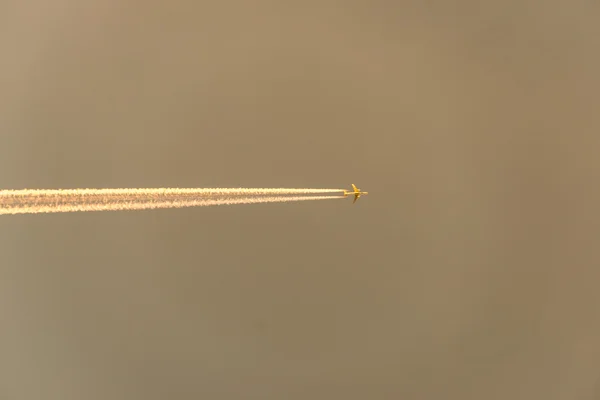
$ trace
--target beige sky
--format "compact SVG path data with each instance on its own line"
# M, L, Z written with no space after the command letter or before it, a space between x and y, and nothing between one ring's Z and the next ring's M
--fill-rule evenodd
M1 216L0 221L0 397L8 399L320 398L461 399L593 399L599 397L600 343L598 271L600 103L600 7L591 1L452 2L392 1L350 2L238 2L216 5L191 2L59 1L5 1L0 12L0 189L42 188L197 187L349 187L351 182L371 193L353 206L349 200L123 212Z

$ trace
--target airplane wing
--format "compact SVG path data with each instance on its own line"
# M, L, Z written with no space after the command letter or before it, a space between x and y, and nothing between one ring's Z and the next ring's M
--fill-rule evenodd
M355 192L359 191L355 185L353 183L352 185L353 189Z
M353 204L356 202L359 197L360 196L355 196L354 201L353 199Z

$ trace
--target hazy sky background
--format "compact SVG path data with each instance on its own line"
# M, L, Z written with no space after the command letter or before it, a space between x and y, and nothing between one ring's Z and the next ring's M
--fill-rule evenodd
M147 211L4 216L0 217L0 397L4 399L372 399L597 399L600 394L599 248L600 6L594 1L479 1L245 2L22 1L8 0L0 8L0 188L161 187L348 187L351 182L371 193L352 206L350 200Z

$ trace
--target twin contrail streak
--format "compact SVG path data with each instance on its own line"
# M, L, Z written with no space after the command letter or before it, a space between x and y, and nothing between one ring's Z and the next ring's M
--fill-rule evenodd
M262 188L252 189L239 188L235 189L187 189L169 188L167 189L79 189L57 190L0 190L0 214L19 214L68 212L81 211L140 210L162 208L176 208L202 206L288 202L346 198L342 195L334 196L323 195L344 191L341 189L266 189Z
M137 196L172 195L220 196L231 195L244 195L249 196L272 195L311 194L320 194L344 192L344 189L318 189L304 188L300 189L288 188L117 188L115 189L34 189L12 190L0 190L0 196L68 196L72 195L81 196L97 196L114 195Z

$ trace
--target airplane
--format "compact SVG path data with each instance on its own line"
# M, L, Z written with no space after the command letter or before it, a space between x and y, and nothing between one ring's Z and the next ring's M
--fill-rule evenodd
M364 192L359 189L353 184L352 183L353 191L354 192L348 191L344 191L344 196L349 196L347 195L352 194L355 196L354 199L353 204L356 202L361 195L365 195L369 193L368 192Z

